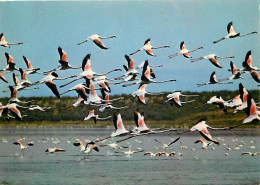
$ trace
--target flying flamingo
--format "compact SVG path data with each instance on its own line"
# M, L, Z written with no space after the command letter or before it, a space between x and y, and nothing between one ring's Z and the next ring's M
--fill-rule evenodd
M252 72L251 70L251 75L254 80L258 83L260 83L260 76L254 69ZM259 86L259 85L258 84L258 86Z
M169 82L176 81L175 79L171 79L163 81L155 81L151 79L151 75L150 68L148 61L149 60L146 60L144 65L142 73L141 80L133 83L123 85L121 86L125 87L137 84L142 84L140 85L144 84L155 83L160 83Z
M80 98L81 98L86 101L87 101L88 97L87 93L86 92L87 86L86 88L86 83L80 83L74 86L68 90L60 94L61 95L63 95L71 91L75 90L78 94L79 96L80 94Z
M199 58L193 59L191 59L191 62L195 62L200 60L207 59L215 66L219 68L223 68L222 67L219 63L217 59L219 58L223 59L228 58L236 58L233 56L218 56L214 54L210 54Z
M199 131L202 136L208 141L213 142L216 144L218 144L220 143L216 140L211 138L213 137L211 135L208 131L208 129L215 130L225 130L229 129L228 127L222 128L216 128L210 127L210 126L206 124L206 119L204 118L202 119L201 119L197 122L195 126L194 126L190 129L183 132L179 132L178 134L182 134L188 132L195 131L195 130Z
M63 152L67 151L61 148L57 148L55 147L53 148L48 148L44 151L52 154L54 153L57 152Z
M85 146L84 143L81 141L77 141L72 144L75 146L80 146L80 151L82 152L84 159L85 157L85 155L88 154L88 155L90 154L92 150L96 150L94 151L99 152L99 150L97 146L96 147L95 142L91 141L86 142Z
M202 149L207 149L209 145L213 143L213 142L210 141L209 143L205 141L201 138L202 139L200 139L196 141L195 140L195 144L199 143L200 141L202 144Z
M24 150L29 146L34 146L34 142L27 142L24 146L20 140L13 143L15 145L19 145L20 146L21 154L24 155Z
M255 156L260 154L260 152L254 152L256 153L249 152L245 152L240 155L246 155L247 154L251 156Z
M24 117L27 117L27 115L24 115L22 116L18 108L22 108L27 109L30 107L25 107L21 106L16 103L8 103L8 104L2 107L6 113L7 111L11 112L11 113L14 117L16 119L20 121L22 121L23 116Z
M15 64L13 60L13 57L7 53L5 53L5 56L7 60L7 65L4 69L0 69L0 71L7 72L11 72L15 70L19 70L15 67Z
M190 53L200 49L203 49L203 47L199 47L193 50L190 50L186 49L186 47L184 43L184 41L182 41L180 45L180 48L181 50L175 54L167 56L170 58L168 59L170 59L176 56L181 55L182 55L187 58L193 58L188 54Z
M143 67L145 63L145 61L141 62L136 68L137 69L143 68ZM155 67L163 67L163 65L161 64L159 65L150 65L150 68Z
M17 45L24 44L22 42L14 43L10 43L6 41L4 36L2 32L0 35L0 46L6 47L10 48L10 45Z
M133 130L132 132L136 134L137 133L145 133L151 130L146 126L144 119L144 112L140 113L138 109L135 111L134 112L134 118L136 126Z
M94 83L93 84L93 80L89 79L86 78L86 85L88 89L86 91L88 95L88 98L86 102L83 103L87 104L100 105L102 102L102 100L97 94Z
M122 146L116 143L114 143L102 144L101 142L100 147L110 146L108 147L110 147L114 149L114 150L118 148L118 149L125 148L129 148L126 146Z
M101 76L111 73L111 72L120 70L122 69L117 68L102 74L99 74L93 71L92 71L91 67L91 63L90 58L91 54L87 54L84 58L82 62L82 68L83 72L79 74L79 76L75 79L65 84L60 86L61 88L66 86L80 79L85 78L89 79L93 79L95 75L97 76Z
M242 105L242 101L240 97L240 94L236 96L229 101L228 106L229 107L237 107L241 105Z
M231 70L228 70L232 72L232 77L231 75L228 79L227 77L227 80L231 80L235 79L234 80L242 78L240 79L247 79L241 76L241 74L245 72L238 72L238 70L235 65L234 65L232 61L230 63Z
M14 86L8 86L10 90L11 94L11 98L9 99L8 103L30 103L35 102L35 100L27 101L27 102L19 100L17 97L18 89L13 87Z
M55 95L56 97L60 98L60 94L59 94L56 84L52 81L55 80L64 80L70 78L75 77L75 75L69 76L65 78L58 78L58 74L54 72L49 72L46 76L39 81L34 83L33 84L33 85L45 83L51 90Z
M40 73L36 71L40 70L40 68L34 68L32 65L31 61L29 60L24 56L23 57L23 58L25 62L28 69L27 70L28 74Z
M186 97L195 97L200 95L184 95L180 92L182 91L176 91L172 93L167 95L166 99L167 98L168 99L164 102L166 103L170 101L171 106L172 105L175 104L178 108L182 107L182 103L189 103L194 101L196 100L185 101L187 102L181 102L180 99L181 96Z
M131 148L127 151L115 151L115 153L121 153L127 155L125 156L130 156L135 153L139 153L145 151L143 150L131 150Z
M163 46L155 47L150 44L150 38L148 38L145 42L143 47L132 53L129 55L133 55L140 51L145 50L147 54L151 56L155 56L152 50L152 49L165 48L169 48L171 47L167 45Z
M169 147L171 145L178 141L180 138L180 137L177 138L169 143L167 144L163 142L159 141L156 139L153 140L155 141L160 144L161 144L161 147L165 150L167 150Z
M196 85L199 87L210 84L231 84L234 82L227 82L225 83L221 82L228 79L221 79L217 80L216 77L215 71L211 74L209 82L198 84Z
M86 39L86 40L82 42L77 44L78 45L80 45L90 40L92 40L96 45L102 49L108 49L110 48L106 47L100 39L103 39L116 38L116 36L103 37L99 35L95 34L94 34L90 36Z
M5 77L1 72L0 75L0 79L5 82L8 83L8 82Z
M121 115L119 112L115 112L113 120L116 131L111 134L111 138L112 137L122 136L125 135L129 133L130 132L126 130L123 123Z
M242 84L241 82L239 85L239 90L240 98L242 102L242 104L237 107L236 108L234 111L235 114L237 111L245 110L247 107L247 101L248 95L249 93L246 89Z
M92 109L91 111L90 109L88 116L84 118L83 122L84 121L86 121L92 118L93 119L95 124L96 124L97 120L105 120L110 118L113 116L109 116L104 118L100 118L99 115L95 115L94 113L94 109Z
M145 98L145 94L152 95L159 95L164 93L151 93L146 91L146 89L147 85L145 84L141 84L138 89L138 90L132 93L132 96L135 97L137 96L138 97L138 101L143 104L146 104Z
M256 67L253 67L252 64L252 54L251 50L249 50L246 55L245 57L245 61L242 62L242 64L243 68L239 70L244 71L249 71L249 72L253 70L258 71L260 70L260 68Z
M252 32L246 34L240 35L240 33L236 33L233 27L233 22L229 22L227 26L227 29L228 35L226 35L226 36L219 39L220 40L213 41L214 45L215 44L225 39L238 37L242 37L248 35L257 33L256 31L252 31Z
M103 89L108 92L111 92L111 87L110 89L108 78L105 76L101 76L97 77L93 79L94 83L94 84L98 84L101 89Z

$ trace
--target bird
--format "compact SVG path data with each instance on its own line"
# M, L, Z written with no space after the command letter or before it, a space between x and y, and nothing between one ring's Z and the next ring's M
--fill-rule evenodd
M249 50L246 55L245 58L245 59L242 63L243 68L239 70L242 71L247 71L251 72L252 70L259 71L260 69L260 68L256 67L253 67L252 64L252 52L253 51Z
M94 35L89 36L86 40L77 44L78 45L80 45L90 40L92 40L99 48L104 49L108 49L110 48L106 47L100 39L104 39L115 38L117 37L113 35L114 36L104 37L103 37L97 34L92 34Z
M95 115L94 113L94 109L91 109L89 112L88 116L84 118L83 122L84 121L86 121L92 118L93 119L95 124L96 124L97 120L105 120L110 118L113 116L109 116L104 118L100 118L99 115Z
M129 55L133 55L140 51L145 50L147 54L151 56L155 56L155 55L152 50L152 49L165 48L170 48L170 46L167 46L169 45L155 47L150 44L150 40L152 39L148 38L145 42L143 47L132 53Z
M31 103L36 101L34 100L26 101L22 101L18 99L17 95L18 91L18 89L13 87L14 86L8 86L10 90L11 94L11 97L8 101L8 103Z
M170 147L169 146L176 142L181 138L179 136L178 138L174 140L167 144L163 142L159 141L156 139L153 140L155 141L160 144L161 144L162 148L166 150Z
M230 107L237 107L241 105L242 105L242 101L240 97L240 94L236 96L230 100L229 101L229 102L227 106Z
M87 153L89 155L90 154L92 150L96 150L94 151L99 152L99 148L95 145L95 142L91 141L87 141L85 145L84 144L82 141L77 141L72 144L75 146L80 146L80 150L82 153L84 158Z
M8 82L5 77L1 72L0 75L0 79L6 83L8 83Z
M144 155L150 155L151 157L155 157L157 154L158 153L154 153L149 151L147 152L145 152Z
M256 72L258 71L252 70L250 74L251 74L252 78L258 83L260 83L260 75ZM1 75L0 74L0 76L1 76ZM258 84L258 86L259 86L259 85Z
M216 105L221 109L219 110L223 110L223 112L227 113L227 108L229 104L228 102L223 100L223 99L220 95L216 95L216 96L211 97L209 101L207 101L207 104L212 104Z
M26 64L27 68L27 70L25 70L29 73L27 74L41 73L37 71L41 69L39 68L34 68L32 65L31 61L24 56L23 57L23 58Z
M246 155L247 154L251 156L255 156L260 154L260 152L250 153L252 152L245 152L240 155Z
M47 152L52 154L56 152L63 152L67 151L61 148L57 148L55 147L53 148L48 148L44 151L47 153Z
M199 47L193 50L188 50L185 45L183 40L180 45L180 48L181 50L175 54L167 56L170 58L168 59L170 59L176 56L181 55L182 55L186 58L193 58L188 54L191 53L197 50L202 49L203 49L203 47Z
M231 75L228 79L227 77L227 80L233 80L234 78L234 80L238 79L242 78L240 79L246 79L240 75L245 72L238 72L238 70L232 61L230 63L231 70L230 70L232 73L232 77Z
M100 146L101 147L109 146L110 147L114 149L114 150L118 148L118 149L127 148L129 147L127 146L122 146L117 143L113 143L111 142L107 144L105 144L101 143Z
M149 65L148 60L146 60L144 65L142 73L141 80L133 83L121 85L124 87L125 87L137 84L142 84L140 85L144 84L155 83L160 83L169 82L176 81L175 79L171 79L163 81L155 81L152 79L151 78L150 66Z
M27 115L23 115L22 117L21 113L18 108L28 109L30 107L27 107L21 106L16 103L8 103L8 104L2 107L2 109L5 109L2 111L9 112L7 111L11 112L11 113L14 117L16 119L19 121L23 121L22 120L23 117L27 117Z
M10 48L11 45L17 45L24 44L22 42L14 43L10 43L6 41L3 33L1 33L0 36L0 46L6 47Z
M115 151L115 153L119 153L126 154L128 156L129 156L135 153L139 153L145 151L143 150L131 150L131 148L127 151Z
M138 109L134 111L134 118L136 126L132 131L132 132L136 134L137 133L145 133L150 131L150 130L146 125L144 119L144 112L140 113Z
M180 92L182 91L176 91L172 93L167 95L166 98L168 99L164 102L166 103L170 101L171 106L172 105L175 104L178 108L182 107L182 103L189 103L194 101L196 100L185 101L187 102L181 102L180 99L181 96L186 97L195 97L199 95L184 95Z
M141 62L136 68L137 69L143 68L143 67L145 63L145 61ZM153 67L163 67L163 65L161 64L159 65L150 65L151 70L152 68Z
M238 106L236 107L233 113L237 113L238 111L245 110L247 107L247 98L249 93L243 85L242 83L239 83L239 96L240 100L242 103Z
M232 38L241 37L252 34L256 34L258 32L254 31L253 31L249 33L241 35L240 33L236 33L233 26L233 22L229 22L227 26L227 29L228 35L226 35L226 36L219 39L215 41L212 42L215 44L225 39Z
M145 84L140 84L140 85L137 91L133 92L132 95L134 97L138 96L136 97L138 97L138 101L143 104L146 104L145 95L145 94L150 95L159 95L164 93L151 93L146 91L146 89L147 85Z
M20 146L21 154L24 155L24 150L29 146L34 146L34 142L33 141L29 142L27 142L24 146L20 140L16 141L12 144L17 145L19 145Z
M86 92L87 86L86 88L86 83L80 83L74 86L68 90L60 94L61 95L63 95L71 91L74 91L75 90L78 94L80 98L86 101L87 101L88 97L87 93Z
M0 69L0 71L7 72L11 72L15 70L19 70L15 67L16 63L15 65L14 60L12 56L6 52L5 51L5 55L7 63L6 67L4 69Z
M250 93L249 93L247 97L247 106L246 113L248 117L243 120L243 124L250 123L256 121L260 122L258 121L260 121L260 117L259 116L260 112L258 111L257 110L256 104Z
M234 82L229 82L223 83L222 81L228 80L226 79L218 79L217 81L216 76L216 72L215 71L211 74L209 82L198 84L196 85L199 87L210 84L231 84Z
M212 144L211 140L210 142L207 142L201 138L202 139L200 139L196 141L195 140L195 144L199 143L200 141L202 144L202 149L207 149L210 144Z
M210 55L205 55L205 56L194 59L191 59L191 62L195 62L200 60L207 59L215 66L219 68L223 68L222 67L218 61L217 59L219 58L223 59L228 58L236 58L233 56L218 56L214 54L208 54Z
M121 114L119 112L115 112L113 119L114 126L116 130L116 131L111 134L110 136L112 137L121 136L125 135L129 133L130 132L126 130L122 120Z

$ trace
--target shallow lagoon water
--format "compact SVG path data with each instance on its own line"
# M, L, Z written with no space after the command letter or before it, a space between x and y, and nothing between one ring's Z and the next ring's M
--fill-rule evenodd
M129 149L113 149L109 147L99 147L100 151L98 153L94 151L84 159L81 154L80 150L72 144L75 139L85 139L92 140L108 136L114 129L94 128L0 128L0 184L76 184L150 184L259 184L260 180L260 155L256 156L240 155L244 152L260 152L259 145L260 131L253 129L235 129L231 131L211 131L212 136L220 141L220 145L212 145L206 150L202 149L200 144L193 143L201 137L199 133L195 132L182 135L180 140L169 148L167 152L175 151L176 155L172 157L160 156L152 157L148 156L144 156L144 152L134 154L130 156L126 156L122 154L115 153L115 151L121 151ZM173 132L157 135L143 136L130 139L121 143L124 147L131 145L131 149L134 150L138 147L145 151L150 151L154 152L163 151L160 145L154 141L154 138L167 143L180 136ZM35 145L26 149L24 155L20 155L19 147L11 143L21 138L25 138L23 142L34 141ZM44 152L48 147L59 147L67 150L63 153L47 154ZM246 143L238 150L233 149L242 142ZM181 146L187 146L187 149L181 149ZM60 142L55 144L56 137ZM114 138L113 142L122 138ZM248 149L253 145L256 149ZM178 156L178 153L183 153L183 156ZM3 142L3 138L7 140L7 143ZM231 150L225 149L229 145ZM155 145L159 149L154 149ZM108 139L105 143L109 143ZM224 155L228 152L228 156Z

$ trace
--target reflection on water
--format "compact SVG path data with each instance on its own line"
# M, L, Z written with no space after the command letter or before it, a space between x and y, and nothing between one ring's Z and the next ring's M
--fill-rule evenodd
M166 133L157 135L144 136L133 138L119 144L129 148L114 149L108 146L100 147L111 142L115 142L118 138L107 140L103 144L97 143L100 152L93 151L84 159L81 154L80 148L73 146L74 139L85 140L94 140L108 136L114 129L64 128L0 128L0 184L258 184L260 180L259 177L260 156L240 155L244 152L259 152L259 140L260 134L258 130L252 129L235 129L231 131L215 131L211 132L212 136L220 142L219 146L214 144L209 146L206 150L201 148L201 143L195 144L194 142L202 137L196 132L182 135L180 140L169 147L167 153L175 151L175 156L145 156L144 152L150 151L154 153L164 151L161 145L153 140L156 139L168 143L180 136L175 133ZM20 155L19 146L11 144L18 139L23 139L22 142L34 141L34 146L28 146L23 155ZM45 150L50 147L57 147L67 150L62 153L46 154ZM145 151L128 156L120 153L115 153L115 151L127 151L130 150L143 150Z

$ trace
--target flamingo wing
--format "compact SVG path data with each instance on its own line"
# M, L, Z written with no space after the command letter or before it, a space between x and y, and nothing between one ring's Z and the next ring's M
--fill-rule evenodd
M60 56L59 64L60 63L63 67L64 65L67 66L68 65L67 54L61 47L58 48L58 52Z
M12 114L17 120L22 121L22 117L20 111L15 107L10 108L9 110Z
M60 95L57 88L56 84L52 81L48 81L44 83L50 88L57 98L60 98Z
M109 49L109 48L105 46L101 40L97 38L98 39L94 39L93 41L96 45L102 49Z
M255 71L251 71L251 75L254 80L259 83L260 83L260 75L254 70Z
M88 70L89 70L91 66L90 59L91 54L87 54L84 58L82 62L82 69L83 71Z
M0 73L0 79L7 83L8 83L8 82L2 73Z
M214 58L210 58L209 61L215 66L219 68L223 68L222 67L219 63L217 59L213 57Z

